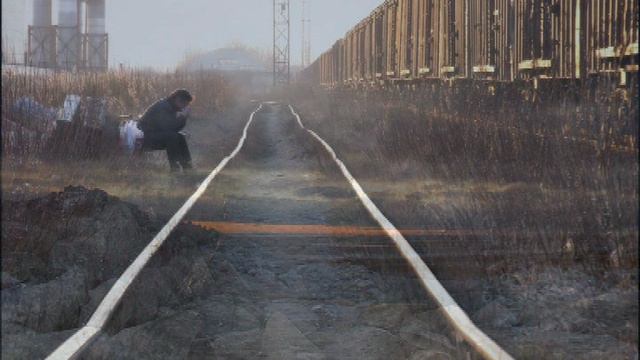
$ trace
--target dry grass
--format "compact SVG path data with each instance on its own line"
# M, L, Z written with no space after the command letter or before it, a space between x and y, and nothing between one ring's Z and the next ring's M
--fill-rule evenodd
M193 105L194 117L210 115L230 107L235 100L235 89L222 75L212 72L188 73L179 72L171 73L159 73L150 71L130 70L111 71L106 73L49 73L34 71L15 71L2 69L2 126L8 131L3 131L3 160L17 160L36 155L45 150L44 145L51 132L51 124L45 124L40 119L24 118L13 112L14 105L20 98L29 97L47 107L60 108L67 94L75 94L91 97L106 97L111 99L114 104L111 109L114 116L126 114L137 115L156 100L165 96L176 88L187 88L197 97Z
M295 101L302 105L302 113L308 123L337 148L339 154L372 191L376 191L376 180L383 179L406 185L405 197L400 199L378 191L374 196L389 216L400 223L443 228L492 229L492 236L461 238L447 249L451 255L465 255L487 272L499 273L524 266L538 266L548 264L581 265L598 273L616 267L637 267L638 205L637 121L638 111L637 85L624 91L609 83L602 82L581 86L550 86L534 92L518 84L505 85L490 89L487 84L461 83L451 87L436 85L417 90L358 91L343 89L327 92L316 89L297 88ZM419 245L425 256L442 251L428 245ZM439 183L437 193L433 186L417 184ZM453 201L442 200L443 191Z

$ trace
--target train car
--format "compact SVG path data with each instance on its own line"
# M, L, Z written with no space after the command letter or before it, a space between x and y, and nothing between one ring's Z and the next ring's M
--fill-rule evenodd
M397 62L396 75L401 78L408 78L412 75L413 59L413 16L412 12L413 8L413 0L398 0L396 14L396 32Z
M515 45L516 49L515 54L519 78L529 78L533 76L548 78L579 78L581 66L581 8L580 0L571 0L552 2L545 0L520 0L516 2L515 17Z
M495 79L505 81L513 80L515 71L512 60L514 56L513 52L514 36L514 9L513 2L509 0L469 0L468 9L468 31L469 35L468 50L469 67L471 68L470 77L484 79Z
M346 80L345 66L346 58L345 45L344 40L340 40L338 44L338 51L335 55L335 59L334 60L338 69L337 68L338 81L343 84Z
M344 40L345 46L345 55L343 64L345 73L345 82L351 81L352 77L352 54L353 52L351 36L351 30L345 36Z
M364 43L362 35L362 26L356 26L352 32L352 42L353 52L352 56L353 66L351 74L352 80L355 83L359 83L363 78L363 74L362 70L364 61L363 56L363 47Z
M330 56L327 61L329 61L331 65L330 73L331 83L333 86L341 84L343 82L343 78L341 70L341 61L343 54L343 41L339 39L333 46L330 53Z
M550 33L552 45L551 50L551 56L552 60L551 69L551 76L555 78L580 78L581 74L583 53L582 44L582 1L590 1L588 0L571 0L569 1L561 1L551 5L551 26Z
M322 54L308 67L305 69L304 78L307 80L317 84L325 85L325 82L323 76L321 67L322 61L324 54Z
M582 0L583 4L586 3L586 8L584 12L586 26L585 31L586 62L584 70L589 77L604 73L623 72L638 72L638 31L639 23L638 14L639 10L637 1L609 0Z
M433 31L431 17L433 0L412 0L412 7L411 11L412 37L411 41L412 51L411 57L412 57L411 70L413 78L422 78L432 74L433 66L431 63L433 58L432 43L433 45Z
M399 76L398 65L397 39L397 13L398 5L397 0L386 1L383 9L384 27L383 31L386 51L386 57L384 67L384 76L387 80Z
M373 78L373 73L372 69L373 65L373 50L374 52L372 41L372 28L370 18L370 16L363 21L362 26L363 49L362 47L363 54L363 75L364 80L371 81Z
M430 78L467 78L503 81L537 78L569 79L573 80L610 73L619 74L623 83L627 72L638 72L638 3L629 0L386 0L323 55L319 65L314 65L317 77L325 84L374 83L378 80L410 80Z
M317 84L326 85L322 78L320 69L320 63L323 55L322 55L312 63L306 68L302 71L302 80L309 83L313 84Z
M329 85L329 86L333 84L331 77L330 60L331 55L331 51L329 51L321 55L320 60L320 72L322 80L323 85Z
M353 51L352 56L353 65L352 72L352 79L353 83L358 83L362 78L362 44L363 44L361 35L362 35L361 29L358 25L352 32L353 39L352 40Z
M444 31L444 23L442 20L443 9L445 2L441 0L432 0L430 3L430 14L428 14L431 23L430 34L430 40L433 51L430 61L431 76L437 78L441 77L441 70L444 66L444 58L443 56L445 49L444 45L447 40L443 35Z
M378 80L383 78L385 70L386 50L384 32L384 4L375 9L371 16L372 36L372 42L373 50L372 57L374 78Z
M439 30L441 41L439 49L440 67L440 77L467 77L468 73L467 46L467 4L467 0L444 0L439 2Z
M356 28L356 39L357 43L356 54L356 75L358 82L363 82L366 78L367 50L366 41L366 20L360 23Z

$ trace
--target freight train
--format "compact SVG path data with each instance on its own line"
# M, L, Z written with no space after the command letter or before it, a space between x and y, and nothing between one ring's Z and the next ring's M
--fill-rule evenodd
M638 73L638 0L387 0L339 40L303 72L302 77L308 81L327 86L362 86L420 82L429 79L474 79L507 82L546 79L582 80L602 76L612 78L623 86Z

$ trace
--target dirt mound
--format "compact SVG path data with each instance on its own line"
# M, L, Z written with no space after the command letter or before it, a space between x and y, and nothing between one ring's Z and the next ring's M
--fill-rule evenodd
M67 187L64 191L28 201L14 201L3 204L2 249L2 330L3 343L11 342L13 346L3 347L2 358L33 358L44 357L69 335L69 331L84 325L113 283L159 230L163 223L140 211L136 206L122 201L100 190L89 190L83 187ZM184 302L196 296L210 284L210 276L199 248L203 246L215 246L216 234L184 224L179 226L141 275L145 279L132 287L109 325L111 329L138 325L155 317L163 306Z
M50 194L45 197L24 202L20 201L11 202L2 207L11 210L5 212L2 230L2 249L3 255L2 270L23 283L43 283L59 277L74 266L86 272L92 286L122 272L135 254L139 253L149 240L154 228L149 218L133 205L121 201L100 190L89 190L83 187L67 187L63 192Z

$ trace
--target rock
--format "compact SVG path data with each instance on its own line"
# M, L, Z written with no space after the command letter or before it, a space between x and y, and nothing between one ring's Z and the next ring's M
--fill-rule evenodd
M88 291L86 287L86 274L78 269L73 268L58 278L42 284L6 289L2 290L2 322L16 324L23 326L37 332L49 332L63 330L78 327L80 320L79 316L81 307L88 299Z
M243 306L237 306L234 313L235 317L234 324L236 328L243 329L254 329L260 327L260 322L256 314L248 308Z
M227 333L207 342L208 346L206 352L206 357L213 359L250 359L265 358L261 352L262 336L262 330L255 330ZM201 359L205 356L191 357L195 359Z
M411 344L417 348L427 350L436 350L451 353L455 353L456 349L448 338L441 333L437 333L438 330L442 331L442 329L446 327L441 327L438 329L434 329L428 324L416 318L411 318L403 324L399 331L398 336L399 336L408 343Z
M174 315L141 325L125 329L112 336L103 334L83 353L82 358L87 359L185 359L189 352L191 343L201 328L202 322L198 314L191 311L186 311Z
M370 326L388 330L392 330L397 328L405 317L410 316L410 309L408 305L404 304L378 304L367 307L361 315L362 322Z
M530 328L515 336L511 334L503 334L497 339L502 344L509 347L510 353L516 359L567 359L567 343L571 347L571 359L587 359L592 360L601 359L616 360L631 359L637 357L637 347L631 344L620 342L609 336L595 336L588 334L581 334L556 331L540 332Z
M317 317L317 326L330 326L334 323L339 319L339 315L338 311L339 311L335 305L332 306L328 305L314 305L311 309Z
M15 333L8 334L3 331L2 336L1 358L4 360L43 359L45 358L78 329L74 329L58 332L42 333L38 333L25 329Z
M40 340L28 334L32 331L51 333L84 325L101 302L116 280L151 239L159 227L135 206L121 201L100 190L88 190L82 187L68 187L62 192L27 201L14 201L10 206L12 213L3 213L2 244L3 289L2 304L2 329L16 335L18 343L36 348L38 344L27 344L31 340ZM107 331L113 335L121 348L131 345L133 350L138 344L125 338L134 329L156 331L169 324L164 320L185 312L183 305L208 294L214 281L209 268L209 253L202 251L217 235L192 226L181 224L175 230L129 288L107 325ZM24 354L15 345L13 354ZM12 353L4 351L3 356L12 357ZM158 321L158 329L150 327Z
M245 331L249 329L244 328L238 330L234 312L235 304L232 298L225 296L214 296L198 304L198 310L201 314L202 318L204 322L202 331L199 337L208 338L213 338L222 334L240 330Z
M365 326L358 326L356 325L337 334L334 329L332 337L337 341L328 345L327 353L331 358L350 359L370 359L372 360L405 359L417 349L415 347L409 346L399 337L386 330Z
M119 329L140 325L157 317L160 306L176 302L175 292L162 270L157 268L150 268L143 270L138 279L130 287L126 293L108 325L112 332Z
M83 324L87 322L90 318L99 305L113 285L118 279L114 278L100 284L100 285L93 289L89 290L89 301L82 308L80 318Z
M454 358L447 353L438 351L430 350L420 350L413 354L412 354L409 360L451 360Z
M14 210L3 217L3 270L22 281L31 282L44 282L63 273L72 267L78 267L87 271L90 282L96 284L120 274L151 238L148 219L133 205L122 202L100 190L89 190L83 187L67 187L64 191L28 201L17 201L7 205Z
M496 328L505 327L510 327L515 325L519 322L517 316L505 306L496 301L492 301L475 313L473 317L478 323Z
M183 256L178 256L173 258L171 262L165 267L165 276L170 277L174 289L183 299L190 299L204 295L214 281L208 266L203 259L196 256L191 257Z
M262 340L262 349L268 359L281 359L285 360L294 359L325 359L324 355L285 315L279 312L275 312L269 318L266 324Z
M20 281L13 277L9 274L5 272L1 272L1 287L3 290L7 288L11 288L20 284Z

